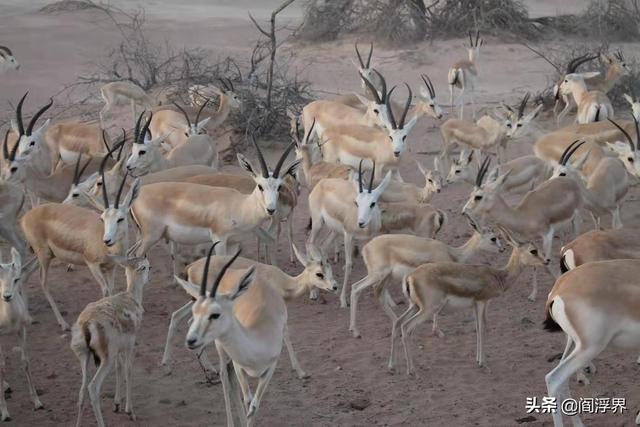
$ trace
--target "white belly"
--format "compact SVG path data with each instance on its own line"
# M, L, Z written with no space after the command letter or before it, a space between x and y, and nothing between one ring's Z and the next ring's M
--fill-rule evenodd
M75 164L77 160L79 152L69 150L62 147L59 147L59 154L61 159L63 163L68 164Z
M203 227L186 226L178 223L168 223L165 234L168 239L179 244L192 245L210 243L211 239L209 228Z

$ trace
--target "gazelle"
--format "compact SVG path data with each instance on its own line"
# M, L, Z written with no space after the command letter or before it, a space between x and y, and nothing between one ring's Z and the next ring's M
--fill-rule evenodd
M605 76L600 75L586 80L587 85L592 89L606 93L610 92L623 77L630 75L632 70L626 62L624 56L620 50L618 50L612 54L608 53L600 53L600 60L607 68Z
M392 322L397 318L391 307L383 296L390 281L400 282L404 277L422 264L433 262L454 262L465 263L478 251L491 251L496 252L502 248L495 234L487 230L475 229L471 237L462 245L458 247L453 247L434 239L406 234L387 234L375 237L362 248L362 256L367 269L367 275L352 285L350 300L350 330L356 338L361 336L356 324L358 298L361 293L368 288L373 286L380 303ZM442 334L437 329L436 322L434 321L433 333Z
M218 81L221 83L222 87L194 85L189 88L189 96L193 106L200 106L201 103L215 95L219 95L219 105L217 110L214 114L210 114L211 120L208 127L213 130L219 128L228 117L231 112L241 107L241 99L235 89L232 81L228 78L223 79L219 77Z
M555 229L561 224L575 219L584 202L583 189L573 179L566 177L559 177L546 181L533 190L527 193L524 197L516 206L512 207L506 203L500 194L500 188L510 173L506 172L489 185L482 184L488 165L487 158L487 166L479 171L476 185L463 209L464 213L477 220L485 219L506 229L513 234L528 240L533 240L538 237L542 237L544 260L550 260ZM537 281L535 273L529 300L535 300L537 293ZM539 208L544 205L544 209Z
M345 259L344 276L340 299L341 306L346 307L346 290L352 266L353 239L368 239L378 233L382 225L380 208L378 201L391 179L391 173L388 172L383 180L377 187L373 189L373 172L367 189L364 188L362 180L362 162L358 172L358 183L333 178L323 179L316 185L309 195L309 209L311 216L312 226L308 241L308 248L318 247L316 241L324 223L329 229L332 235L326 240L327 245L334 233L343 233ZM323 247L321 253L326 253Z
M448 262L423 264L405 277L403 281L403 291L410 304L408 308L393 324L391 340L391 352L388 367L392 372L395 368L395 345L398 329L401 330L402 342L407 364L407 374L412 375L415 370L410 348L409 340L414 329L419 325L447 308L458 309L473 307L475 312L477 341L476 352L476 361L479 366L485 366L484 341L486 330L486 313L488 302L506 292L517 280L525 266L536 266L548 263L541 258L536 247L531 243L524 243L514 240L505 230L504 234L512 249L508 263L501 269L484 265L474 265Z
M165 157L162 152L161 146L167 135L162 136L151 139L147 138L149 126L154 113L150 113L149 118L136 134L130 155L126 162L126 169L134 176L138 177L150 173L185 165L199 165L210 166L217 160L217 152L211 138L206 135L198 135L190 136L187 143L181 145L171 150ZM141 114L136 127L140 124Z
M25 130L23 122L22 111L23 104L29 92L26 92L16 106L16 120L11 122L12 130L18 135L17 144L17 154L21 157L28 155L30 151L41 145L44 140L45 133L49 126L50 120L46 120L39 128L34 130L35 125L40 117L53 105L53 99L51 98L49 103L40 108L32 117Z
M138 195L139 181L137 180L124 198L121 197L126 175L121 182L120 189L113 204L109 203L106 192L103 192L104 210L99 214L91 210L67 204L59 204L53 203L40 205L27 212L21 219L21 227L28 243L33 250L39 262L41 286L59 324L63 330L68 330L69 326L62 316L48 288L47 277L51 261L56 258L65 264L86 265L100 286L103 296L112 295L115 269L115 265L109 255L120 255L128 244L128 222L129 210ZM109 279L105 279L105 269L110 275Z
M609 346L637 350L640 339L638 332L637 303L640 297L640 289L638 282L640 271L637 260L626 259L591 262L580 266L560 276L548 296L546 306L547 317L544 328L550 331L564 331L567 338L565 350L559 364L545 376L549 396L561 402L571 397L568 382L572 375L587 366ZM554 427L563 427L562 413L553 414ZM577 414L572 417L573 425L583 425ZM640 423L640 415L635 418L636 424Z
M17 70L20 68L20 64L14 55L12 51L8 47L4 46L0 46L0 74L12 70Z
M561 98L564 105L563 111L556 115L556 122L559 124L567 113L568 113L575 104L569 93L561 93L560 88L566 75L576 73L579 66L583 64L591 61L597 58L597 55L591 55L588 53L577 57L573 57L567 64L565 70L563 71L556 65L550 62L556 69L560 77L553 87L553 92L555 100L555 103L553 111L555 115Z
M106 104L99 113L100 119L100 128L105 129L104 121L105 115L110 112L113 107L121 104L130 103L132 115L132 121L136 122L136 106L138 105L145 109L151 109L152 107L160 105L160 103L147 94L140 86L128 81L119 81L105 84L100 89L100 94Z
M45 135L45 142L49 145L54 165L59 157L63 164L73 165L79 155L98 156L104 155L109 149L106 133L100 129L97 125L90 123L67 122L69 123L58 123L49 127Z
M307 257L294 246L295 255L304 269L300 274L292 276L274 266L260 263L241 257L237 259L233 266L234 270L255 267L255 276L253 286L271 286L287 301L300 297L306 292L316 289L334 292L339 288L333 278L332 268L328 261L315 251L310 252ZM191 301L172 314L162 361L163 366L171 362L171 343L175 334L178 324L191 314L191 308L195 302ZM204 268L208 258L203 258L187 266L188 283L202 283ZM296 372L299 378L306 378L310 376L300 367L287 331L284 338L291 361L292 367ZM229 260L230 256L213 256L209 262L210 274L217 275L223 265ZM207 285L211 285L213 281L212 276Z
M434 169L427 169L420 161L416 160L416 164L424 178L425 182L424 186L418 186L413 183L395 181L391 181L382 195L380 200L385 203L394 202L403 202L417 204L428 203L436 193L440 193L442 189L442 177L440 172L439 159L436 155L434 158Z
M0 263L0 291L2 295L2 301L0 301L0 332L4 335L15 332L20 338L18 346L21 355L22 369L26 377L30 396L36 411L44 407L39 398L31 376L27 344L27 327L33 322L28 310L27 301L22 287L23 273L29 267L22 264L22 258L17 249L12 247L11 252L12 260L8 263ZM4 394L5 382L5 354L0 349L0 382L2 390L0 394L0 421L11 421Z
M79 315L72 329L71 348L80 362L82 373L82 382L79 394L76 427L80 427L83 413L85 398L88 390L89 398L99 427L105 427L102 415L100 398L103 381L115 365L116 379L114 402L113 406L114 412L118 412L122 403L121 388L121 376L124 371L125 393L125 412L131 419L135 420L132 403L133 364L136 336L141 324L144 311L142 304L143 289L149 280L150 264L146 258L132 258L129 253L129 257L113 257L114 262L124 265L127 279L127 286L125 291L101 299L86 306ZM93 357L97 368L92 380L87 384L89 363Z
M378 166L381 175L388 170L392 170L397 179L402 180L398 170L399 159L405 148L407 136L415 125L417 120L415 116L407 122L406 120L412 96L410 88L407 84L408 96L403 113L397 122L391 109L387 108L390 125L387 129L377 129L369 126L355 125L341 125L330 127L323 132L323 138L327 141L323 145L323 156L326 161L345 164L356 168L364 158L364 167L370 168L375 162ZM393 88L386 97L388 102L393 92Z
M614 118L614 111L611 102L605 93L600 91L594 90L589 91L586 86L585 78L598 76L599 72L590 72L588 73L574 73L566 75L559 89L561 93L567 95L571 94L577 107L577 114L576 121L581 124L602 121L608 118Z
M239 253L238 251L221 269L212 285L211 290L207 292L209 262L207 262L200 286L183 280L177 279L187 293L196 299L192 307L193 320L186 337L186 346L191 350L199 350L215 341L220 363L220 377L222 382L228 425L234 425L234 420L239 419L241 425L252 426L263 396L275 371L282 349L282 345L287 336L287 308L284 300L277 290L267 284L251 285L256 276L254 267L225 274ZM248 377L258 378L258 384L253 395L249 389ZM240 390L244 401L239 401ZM232 413L235 405L237 414Z
M475 117L475 103L474 94L477 81L477 65L480 47L483 43L483 39L480 38L479 31L476 31L475 42L470 31L468 33L469 39L468 56L468 60L461 60L454 63L448 71L448 80L450 95L450 103L452 110L454 106L454 87L460 90L456 103L459 103L459 117L461 120L464 116L463 112L464 106L464 97L466 90L470 92L472 107L472 117Z
M632 98L630 95L625 93L623 96L625 100L629 103L632 111L633 117L634 117L636 121L640 121L640 100Z
M169 183L163 182L146 185L142 190L140 196L133 205L132 214L140 229L142 242L138 252L139 256L144 255L157 242L163 238L178 244L195 245L210 242L213 237L221 242L218 248L221 254L226 254L228 238L255 230L262 222L275 214L278 209L279 189L285 176L293 173L300 162L296 161L286 168L283 168L284 161L294 146L293 142L285 151L271 173L268 168L263 156L256 142L252 139L257 150L261 174L244 155L238 155L242 167L251 174L256 184L252 194L243 194L232 188L211 187L190 183Z
M205 127L212 117L208 117L200 120L201 113L209 102L207 99L199 108L194 121L192 122L187 111L177 103L173 103L179 111L168 109L157 111L153 114L149 129L152 135L168 135L164 142L169 145L171 149L175 148L185 143L190 136L205 134Z
M562 273L572 270L581 265L596 261L600 261L616 259L640 259L640 229L632 228L619 228L621 229L597 230L592 230L581 235L561 248L560 263Z
M612 228L621 228L622 224L620 216L620 212L624 198L628 192L629 182L625 166L619 159L605 156L599 161L595 168L586 178L586 183L578 171L586 161L590 153L585 154L572 165L567 162L574 151L586 142L577 140L567 149L569 151L555 168L552 177L561 176L570 176L581 186L588 195L585 199L585 206L591 213L596 228L599 229L601 216L607 213L612 213Z
M310 131L305 138L304 144L298 138L296 141L296 158L301 160L305 186L310 191L323 179L328 178L349 179L354 170L351 167L346 165L329 162L322 160L313 163L313 145L308 142Z

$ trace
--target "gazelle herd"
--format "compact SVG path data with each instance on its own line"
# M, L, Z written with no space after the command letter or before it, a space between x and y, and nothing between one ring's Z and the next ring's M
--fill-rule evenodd
M629 112L615 111L606 93L632 71L620 50L572 58L554 87L555 104L565 103L556 123L561 123L576 106L575 123L539 134L528 155L509 157L514 144L525 146L543 105L532 105L530 93L522 93L515 107L502 103L475 120L482 70L479 52L484 40L478 31L469 33L468 59L457 61L437 78L416 72L417 97L408 82L391 85L391 78L373 66L373 43L364 57L357 43L354 76L363 92L315 100L290 115L292 137L270 168L259 142L250 134L247 151L236 155L244 175L221 173L215 134L234 110L242 108L240 82L222 78L215 84L190 86L185 95L192 105L162 104L130 81L106 83L98 93L105 103L95 122L51 122L45 117L55 100L37 108L27 124L23 114L27 93L16 103L15 116L3 138L0 192L0 236L10 244L11 262L0 264L0 321L4 332L17 332L31 399L36 409L42 408L29 369L26 334L32 323L23 289L32 272L39 267L41 288L61 329L72 331L70 346L80 363L81 376L76 427L82 425L87 393L98 426L105 426L101 408L101 387L110 370L116 369L115 411L121 410L124 377L124 411L133 419L133 365L136 337L142 327L144 286L151 280L152 250L160 241L168 244L173 261L173 278L185 293L185 304L171 315L161 364L169 365L179 322L191 319L184 343L216 371L206 357L206 346L216 346L228 425L253 425L285 345L297 376L307 378L290 340L286 301L309 294L315 300L319 291L340 292L340 307L351 309L348 328L355 337L362 337L356 323L360 296L370 287L391 321L389 371L395 371L398 340L403 346L407 375L416 373L410 337L417 326L431 319L433 334L442 338L437 316L452 309L473 309L476 320L476 363L486 366L488 302L509 291L527 266L534 268L529 301L537 301L537 269L544 268L556 281L546 301L546 329L565 331L568 343L559 365L546 376L549 397L569 398L568 380L610 345L640 347L638 265L640 231L622 228L622 209L627 193L640 177L640 102L631 94L625 95ZM86 265L101 289L102 299L87 304L71 327L49 291L48 272L54 258L67 265ZM439 194L464 183L474 186L460 211L470 225L471 237L458 247L436 238L456 213L438 206ZM443 146L426 167L420 159L408 159L417 138L414 129L420 120L439 126ZM280 227L286 221L291 263L296 260L304 267L298 275L288 274L276 264ZM294 244L294 214L299 202L310 212L310 230L304 252ZM501 252L511 246L511 256L503 266L471 263L478 252ZM110 121L119 104L130 105L133 131L117 129ZM266 263L238 255L256 235L259 250L266 245ZM20 68L10 49L0 45L0 72ZM449 86L451 117L437 101L434 81ZM366 276L352 280L356 245L360 246ZM554 249L554 237L566 238L561 228L570 223L575 240ZM404 181L402 174L417 165L425 185ZM334 277L330 257L345 257L340 285ZM607 73L576 71L598 57ZM592 217L595 229L579 236L584 212ZM126 290L115 292L121 266L126 276ZM1 420L10 418L4 394L0 392ZM399 315L396 300L402 293L407 307ZM472 103L471 118L463 114L467 95ZM4 359L0 351L0 383L5 382ZM601 229L606 215L611 215L612 230ZM562 426L562 415L553 414L554 426ZM249 379L258 380L252 392Z

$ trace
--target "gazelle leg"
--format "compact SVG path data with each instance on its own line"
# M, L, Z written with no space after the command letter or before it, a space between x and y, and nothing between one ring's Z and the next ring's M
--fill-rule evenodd
M538 289L537 272L537 267L534 266L533 269L532 288L531 292L528 297L528 300L533 302L536 298Z
M392 299L388 291L388 285L392 278L388 275L382 278L374 289L374 293L377 295L379 303L380 303L384 311L393 323L397 318L397 317L392 307Z
M216 348L218 352L220 366L219 370L220 374L220 379L222 384L227 420L227 426L231 427L235 426L233 409L231 399L232 395L235 397L236 392L235 387L232 387L232 383L236 380L229 377L236 374L232 372L233 366L229 357L219 344L216 342Z
M483 350L485 331L486 333L486 309L487 303L484 301L477 301L475 305L476 310L477 326L477 361L479 366L486 366L486 361Z
M440 338L444 337L445 335L438 327L438 317L446 305L447 303L447 299L443 300L441 305L437 308L433 315L432 322L433 322L432 329L432 334Z
M106 360L102 360L93 378L89 384L88 389L90 400L98 426L99 427L105 427L105 425L102 414L101 407L100 395L102 384L106 376L114 365L114 362L117 356L109 356Z
M166 365L170 363L171 357L171 343L176 331L178 324L184 319L191 314L191 308L193 304L193 301L189 301L189 302L177 310L172 313L170 323L167 334L164 351L161 363L161 365Z
M295 371L300 379L308 378L311 376L305 372L301 367L296 355L290 339L289 331L287 326L285 326L284 335L284 342L288 352L292 366Z
M126 390L125 393L125 413L129 415L130 419L135 420L135 415L133 411L132 402L132 393L133 371L134 348L135 344L135 337L131 342L129 346L125 351L124 358L124 377Z
M113 407L113 412L119 412L122 405L122 393L121 395L122 387L122 376L124 369L124 354L118 354L115 358L115 377L116 377L114 398Z
M350 299L350 324L349 329L356 338L361 337L356 325L357 308L358 298L361 292L367 288L375 285L385 277L385 273L374 273L364 277L364 278L352 285Z
M293 249L293 210L291 214L286 220L287 224L287 235L289 247L290 257L290 262L294 263L296 260Z
M33 403L36 410L41 409L44 407L37 394L36 388L35 388L30 370L30 363L28 355L27 342L27 332L26 327L22 327L20 334L21 338L21 343L20 347L21 351L21 356L22 368L25 374L29 391L30 397Z
M86 352L82 357L80 361L82 377L82 381L81 386L79 393L77 408L78 412L76 424L76 427L80 427L85 404L85 399L87 392L87 374L88 368L90 361L91 356L90 352Z
M344 276L342 288L340 298L340 305L343 309L347 307L347 301L346 296L347 292L347 288L352 267L353 238L352 234L344 233L344 243L345 257Z
M244 369L232 363L236 377L238 381L242 395L243 405L243 412L245 415L248 410L250 404L253 397L252 393L250 389L248 377Z
M453 114L454 108L454 85L449 84L450 102L450 106L451 114Z
M402 341L407 365L407 375L411 375L414 374L415 370L410 348L410 338L411 334L416 327L430 318L433 314L433 310L426 310L422 307L419 311L403 323L400 325Z
M99 264L87 263L87 266L95 279L98 283L100 287L102 292L102 296L105 297L113 294L113 289L110 289L107 280L105 279L104 274Z
M403 322L408 318L415 315L418 310L418 306L412 303L407 310L403 313L394 321L392 327L390 359L389 357L388 367L389 371L394 372L395 368L395 353L397 337L397 332Z
M612 228L617 229L622 228L623 226L621 219L621 206L619 205L618 204L612 214Z
M545 235L543 235L543 249L545 260L550 261L551 259L551 255L553 242L553 238L555 230L551 226ZM559 275L551 269L551 265L549 262L546 266L547 270L556 280Z
M252 400L247 413L247 427L252 427L254 419L265 391L272 377L274 372L277 365L277 361L267 369L259 378L258 383L255 394Z
M4 389L0 394L0 420L7 421L11 420L8 410L4 394ZM0 383L4 383L5 377L5 355L0 348Z
M57 321L61 327L64 332L70 330L69 324L65 321L60 312L52 296L49 291L47 283L48 270L50 263L51 259L47 257L46 259L40 259L41 268L40 273L41 277L41 287L46 298L55 316Z
M457 102L459 105L459 117L461 120L464 119L464 102L465 88L463 85L459 93Z

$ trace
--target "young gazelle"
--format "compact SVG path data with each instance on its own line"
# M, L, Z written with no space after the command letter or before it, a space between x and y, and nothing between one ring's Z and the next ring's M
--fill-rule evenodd
M358 173L358 184L340 179L330 178L321 180L314 188L309 195L309 209L311 216L312 226L308 241L308 248L318 247L316 242L323 225L327 226L331 234L323 246L330 243L335 233L342 233L344 240L345 265L343 283L340 298L341 307L347 307L347 287L352 266L353 239L367 239L377 235L382 225L381 212L378 201L391 179L391 173L388 172L383 180L377 187L373 189L373 172L367 189L364 188L362 180L362 161ZM324 246L320 252L326 253Z
M212 166L217 158L217 152L213 142L208 135L194 135L189 137L189 142L170 150L166 157L163 154L161 147L168 134L148 140L150 122L154 116L152 112L144 125L140 128L141 119L144 115L144 111L137 120L135 136L130 155L126 162L126 169L134 176L138 177L150 173L185 165L197 165Z
M474 232L467 242L458 247L453 247L434 239L404 234L387 234L375 237L363 247L362 252L363 260L367 269L367 276L352 285L350 300L350 329L355 337L360 337L360 332L356 325L358 298L361 293L368 288L374 286L375 293L386 314L391 318L392 322L397 318L386 298L383 298L390 281L400 282L404 276L423 264L431 262L454 262L465 263L478 251L492 251L496 252L501 249L500 243L495 234L487 230L480 231L474 223L469 221L474 228ZM441 334L438 329L434 320L433 332Z
M105 115L110 112L114 106L129 102L131 106L132 120L134 123L136 119L136 105L140 105L144 109L148 109L161 104L150 96L140 87L132 82L123 81L108 83L102 86L100 90L101 96L106 104L99 113L100 119L100 125L103 130L105 128L104 121Z
M507 264L502 269L483 265L476 265L447 262L423 264L405 277L403 281L403 292L410 303L408 308L393 324L391 340L391 352L388 367L392 372L395 368L395 352L397 332L401 330L402 342L407 364L407 374L412 375L415 370L411 353L409 340L413 331L417 326L448 308L457 309L473 307L475 312L477 341L476 352L476 361L479 366L486 366L486 359L484 353L484 339L486 331L486 313L488 302L506 292L516 281L526 266L535 266L549 263L541 258L536 247L531 243L516 242L507 232L502 231L512 248L511 255Z
M479 56L479 51L480 47L483 43L483 39L481 39L477 30L474 42L471 32L468 32L469 39L468 56L468 60L461 60L454 63L449 70L448 75L448 80L450 95L450 103L452 110L454 106L454 87L458 88L460 92L456 101L459 105L459 118L463 119L464 97L465 93L468 89L471 97L472 109L472 117L475 117L475 103L474 94L477 81L477 63Z
M16 332L20 340L18 346L21 354L22 368L26 377L30 397L36 410L44 408L39 398L31 376L27 344L27 327L32 323L32 319L28 311L27 302L22 290L22 279L23 271L29 268L28 264L23 267L20 252L12 247L11 252L12 260L8 263L0 263L0 290L2 297L0 304L0 333L4 335ZM0 387L2 391L0 395L0 421L11 421L7 407L4 390L6 382L5 361L5 354L0 350Z
M277 267L266 264L258 263L252 260L240 257L234 264L233 269L245 269L254 266L255 270L254 286L271 286L275 288L285 301L293 300L314 289L333 292L337 291L338 287L333 277L331 266L328 261L315 251L309 252L308 257L300 253L294 245L295 254L304 269L299 275L292 276L284 272ZM171 343L175 334L178 324L191 314L191 308L195 302L191 301L172 314L166 341L162 364L166 365L170 363L171 357ZM188 281L192 283L201 283L207 258L202 258L186 267ZM299 365L287 331L284 340L293 366L299 378L309 377ZM210 274L217 275L223 265L229 260L229 256L213 256L209 262ZM209 285L214 281L212 276Z
M524 197L516 206L512 207L506 203L500 194L500 189L510 172L504 173L489 185L481 184L489 164L487 159L485 168L481 168L478 174L476 185L463 209L464 213L477 220L485 219L506 229L513 234L532 241L538 237L542 237L544 260L550 260L553 240L556 228L561 224L575 219L584 202L585 195L583 189L574 179L567 177L559 177L546 181L533 190L527 193ZM537 294L537 282L535 272L532 284L532 292L528 298L534 301Z
M138 195L139 179L135 181L125 198L121 197L126 175L122 180L119 191L112 205L104 192L104 210L99 214L92 210L72 205L52 203L40 205L27 212L21 219L21 227L27 241L33 250L39 262L41 286L59 324L63 330L68 330L69 326L62 316L48 288L47 277L51 261L56 258L65 264L86 265L100 286L103 296L111 295L113 291L115 266L109 255L120 255L128 244L128 222L129 210ZM105 272L110 273L109 279L105 278Z
M0 74L12 70L17 70L20 68L20 64L13 54L13 52L8 47L0 45Z
M174 105L179 111L168 109L157 111L153 114L149 129L152 135L168 135L164 142L168 149L173 149L185 143L189 137L206 133L205 128L211 117L200 120L201 113L209 101L205 101L199 108L194 121L192 122L186 110L175 102Z
M144 255L156 243L163 238L178 244L195 245L210 242L213 237L221 242L218 248L221 254L226 254L227 242L230 237L256 230L264 221L275 214L278 210L279 190L285 175L294 174L299 162L295 162L283 169L284 161L295 145L293 143L286 149L272 172L268 168L263 156L256 142L252 139L257 150L261 175L250 161L240 154L239 159L243 168L252 175L256 185L251 194L243 194L234 189L181 182L163 182L146 185L142 189L140 196L133 205L132 214L140 229L142 241L138 255Z
M256 276L254 267L225 274L240 252L237 252L220 270L209 292L206 291L208 280L208 261L199 286L177 278L185 291L195 299L192 309L193 320L186 335L186 346L191 350L199 350L215 341L220 363L220 376L222 383L228 425L234 425L234 420L238 420L241 425L253 426L261 401L276 368L287 333L287 308L284 300L277 290L266 283L251 285ZM248 381L249 377L259 379L255 394L251 392ZM243 399L239 401L241 390ZM232 410L235 405L237 413Z
M564 331L567 339L564 353L558 365L545 376L549 396L560 402L571 398L568 382L572 375L587 366L609 346L637 350L640 339L637 314L640 297L640 288L638 281L640 270L637 260L624 259L592 262L582 265L562 275L555 283L547 299L545 329L552 331ZM562 413L553 414L554 427L563 427ZM572 421L574 426L583 425L577 415L572 415ZM635 419L636 424L640 424L640 414Z
M561 93L567 95L571 94L577 107L577 114L576 121L581 124L601 121L614 117L614 111L611 102L605 93L597 90L588 90L585 82L585 78L598 76L599 72L591 72L589 73L574 73L566 75L559 89Z
M113 410L118 413L122 404L121 387L121 377L124 372L125 394L125 412L131 419L135 420L132 404L133 364L136 336L142 321L144 310L142 305L143 289L149 280L150 264L146 258L133 258L130 250L128 256L112 257L114 261L125 267L127 286L125 291L109 296L88 304L79 315L73 327L70 347L80 362L82 373L82 380L77 408L78 412L76 427L80 427L83 413L85 398L88 390L89 398L99 427L105 427L101 409L101 388L106 377L115 365L116 380ZM97 368L91 380L87 384L89 363L93 357Z

